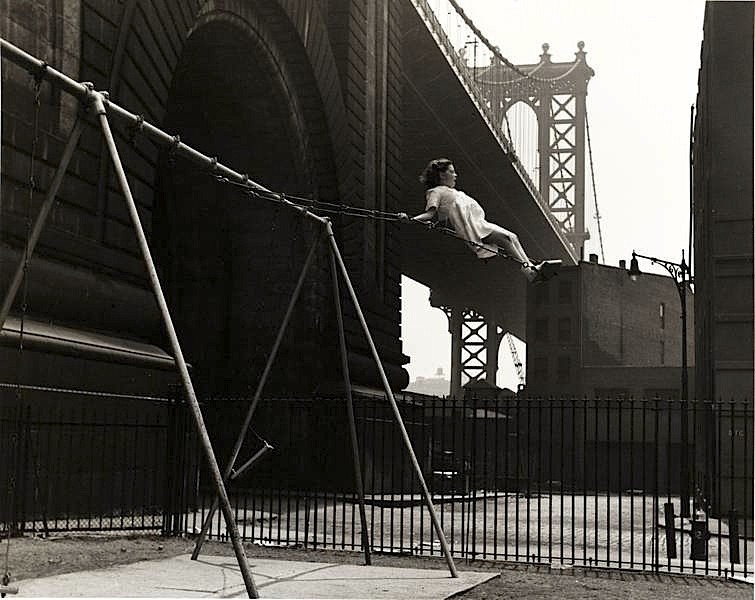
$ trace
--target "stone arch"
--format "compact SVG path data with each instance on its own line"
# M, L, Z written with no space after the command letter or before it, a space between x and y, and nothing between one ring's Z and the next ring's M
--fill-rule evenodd
M166 127L165 118L175 72L190 36L201 24L214 19L234 21L256 35L268 48L281 71L281 79L297 92L299 121L307 132L304 162L315 185L309 191L327 199L345 196L344 165L347 153L345 106L339 83L338 72L321 3L311 0L282 1L258 0L247 2L236 0L168 0L157 2L126 0L121 3L102 3L95 0L81 0L81 27L80 80L95 82L96 89L108 89L114 101L151 122ZM92 189L91 209L94 214L90 238L108 247L107 260L85 244L73 251L106 271L120 272L129 279L142 278L141 264L132 258L137 252L130 231L121 214L120 204L112 199L108 184L108 162L101 146L98 152L99 136L92 125L84 144L91 158L86 165L99 162L99 171L88 168L81 173L83 182ZM131 136L128 130L115 124L128 174L145 216L145 224L149 235L150 213L154 204L154 178L160 156L157 147L137 137L135 144L127 144ZM230 164L229 156L219 158L242 171L243 165ZM219 150L199 148L209 154ZM241 64L227 67L239 70Z
M540 125L538 117L537 98L523 98L514 100L506 109L506 117L507 121L502 124L504 132L510 130L513 144L519 160L524 166L528 173L537 173L540 167L538 146L540 131Z
M320 228L294 212L245 195L235 188L217 183L209 174L163 154L159 167L155 211L155 243L168 294L180 329L187 332L185 342L187 357L193 362L200 389L206 397L249 393L261 373L308 248ZM180 132L182 140L245 172L267 187L288 193L332 199L337 196L337 176L325 111L303 46L291 42L290 22L280 13L250 14L247 3L244 17L227 9L230 3L208 2L200 12L188 34L175 70L164 119L166 130ZM328 277L316 275L328 267L323 252L305 288L271 374L269 389L282 393L311 392L324 379L335 353L321 350L332 345Z

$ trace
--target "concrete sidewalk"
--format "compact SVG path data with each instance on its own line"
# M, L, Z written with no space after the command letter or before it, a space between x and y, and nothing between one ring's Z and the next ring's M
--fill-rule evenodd
M459 572L459 578L452 578L447 570L429 570L261 559L250 559L251 572L261 598L280 598L383 599L410 598L414 600L439 600L468 589L497 576L495 573ZM193 562L188 555L171 558L29 580L17 581L20 597L246 597L246 592L237 562L233 556L204 556Z

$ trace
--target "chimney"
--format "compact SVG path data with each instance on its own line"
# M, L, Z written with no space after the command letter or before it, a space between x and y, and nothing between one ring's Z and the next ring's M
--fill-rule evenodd
M590 253L592 254L589 254L589 262L595 264L599 263L598 262L598 255L594 253Z

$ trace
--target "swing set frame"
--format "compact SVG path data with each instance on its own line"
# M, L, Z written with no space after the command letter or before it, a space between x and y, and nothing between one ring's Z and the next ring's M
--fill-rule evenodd
M196 544L192 559L197 558L217 506L221 509L249 598L259 598L226 489L226 483L246 470L268 449L267 445L236 470L236 462L266 381L318 245L324 240L328 247L338 328L341 364L345 387L354 472L359 499L363 546L366 564L370 564L368 531L347 355L338 277L342 278L378 371L384 390L422 490L422 494L452 577L459 576L420 466L336 241L330 219L315 214L251 180L247 175L239 173L183 143L178 136L172 136L109 100L108 92L95 91L93 84L74 80L0 37L0 59L5 58L28 71L39 81L45 80L67 92L79 100L83 108L73 125L54 176L28 236L22 260L14 273L0 309L0 331L4 325L26 273L28 262L32 256L82 133L84 113L89 112L95 115L105 140L115 173L131 219L150 282L169 340L173 357L208 466L216 497ZM261 195L299 212L302 216L318 223L321 227L304 263L270 354L225 471L221 473L203 418L195 391L122 162L110 127L109 114L125 121L159 145L169 147L172 155L181 157L200 166L214 175L244 186L251 195Z

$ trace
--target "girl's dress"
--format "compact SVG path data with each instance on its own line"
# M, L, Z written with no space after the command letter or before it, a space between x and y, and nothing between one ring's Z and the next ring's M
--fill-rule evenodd
M441 185L426 190L426 211L435 207L439 222L447 222L454 230L458 236L470 242L469 247L482 259L490 258L498 254L498 248L497 244L484 243L482 240L493 232L491 224L485 220L485 214L483 209L474 199L457 189Z

